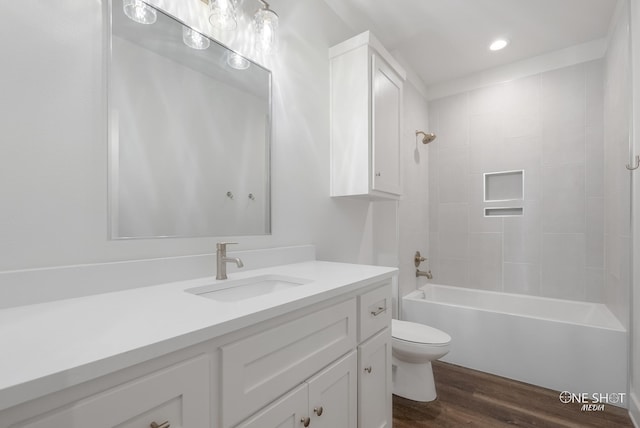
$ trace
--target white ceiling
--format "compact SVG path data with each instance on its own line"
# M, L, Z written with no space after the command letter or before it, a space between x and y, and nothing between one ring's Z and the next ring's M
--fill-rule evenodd
M429 86L480 71L605 37L618 0L324 0L356 33L370 29L387 49L398 53L420 77L425 85ZM511 44L502 51L492 52L487 49L490 42L497 37L507 37Z

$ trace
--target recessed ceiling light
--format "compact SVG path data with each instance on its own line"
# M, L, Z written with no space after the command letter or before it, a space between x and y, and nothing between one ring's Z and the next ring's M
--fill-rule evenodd
M504 48L509 44L508 40L504 39L496 39L496 40L492 42L489 48L492 51L496 51L500 50Z

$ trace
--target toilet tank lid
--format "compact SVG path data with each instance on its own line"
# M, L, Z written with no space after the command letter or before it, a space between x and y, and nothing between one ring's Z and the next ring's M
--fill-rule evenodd
M392 322L392 335L394 338L410 342L430 344L448 344L451 340L451 336L444 332L435 328L423 324L393 319Z

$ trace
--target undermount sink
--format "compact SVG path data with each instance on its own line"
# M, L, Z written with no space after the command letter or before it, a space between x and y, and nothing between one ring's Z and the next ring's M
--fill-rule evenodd
M262 275L260 276L235 280L227 280L222 283L218 283L185 290L186 292L210 299L225 302L231 302L243 300L291 288L310 283L312 280L276 275Z

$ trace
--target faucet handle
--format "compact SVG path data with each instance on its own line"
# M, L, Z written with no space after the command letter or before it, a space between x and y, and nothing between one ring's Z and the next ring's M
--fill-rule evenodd
M426 258L421 256L420 252L418 251L416 251L414 258L414 263L416 268L419 267L420 263L427 260L426 259Z
M236 242L217 242L216 245L217 250L226 250L226 246L232 244L239 244Z

